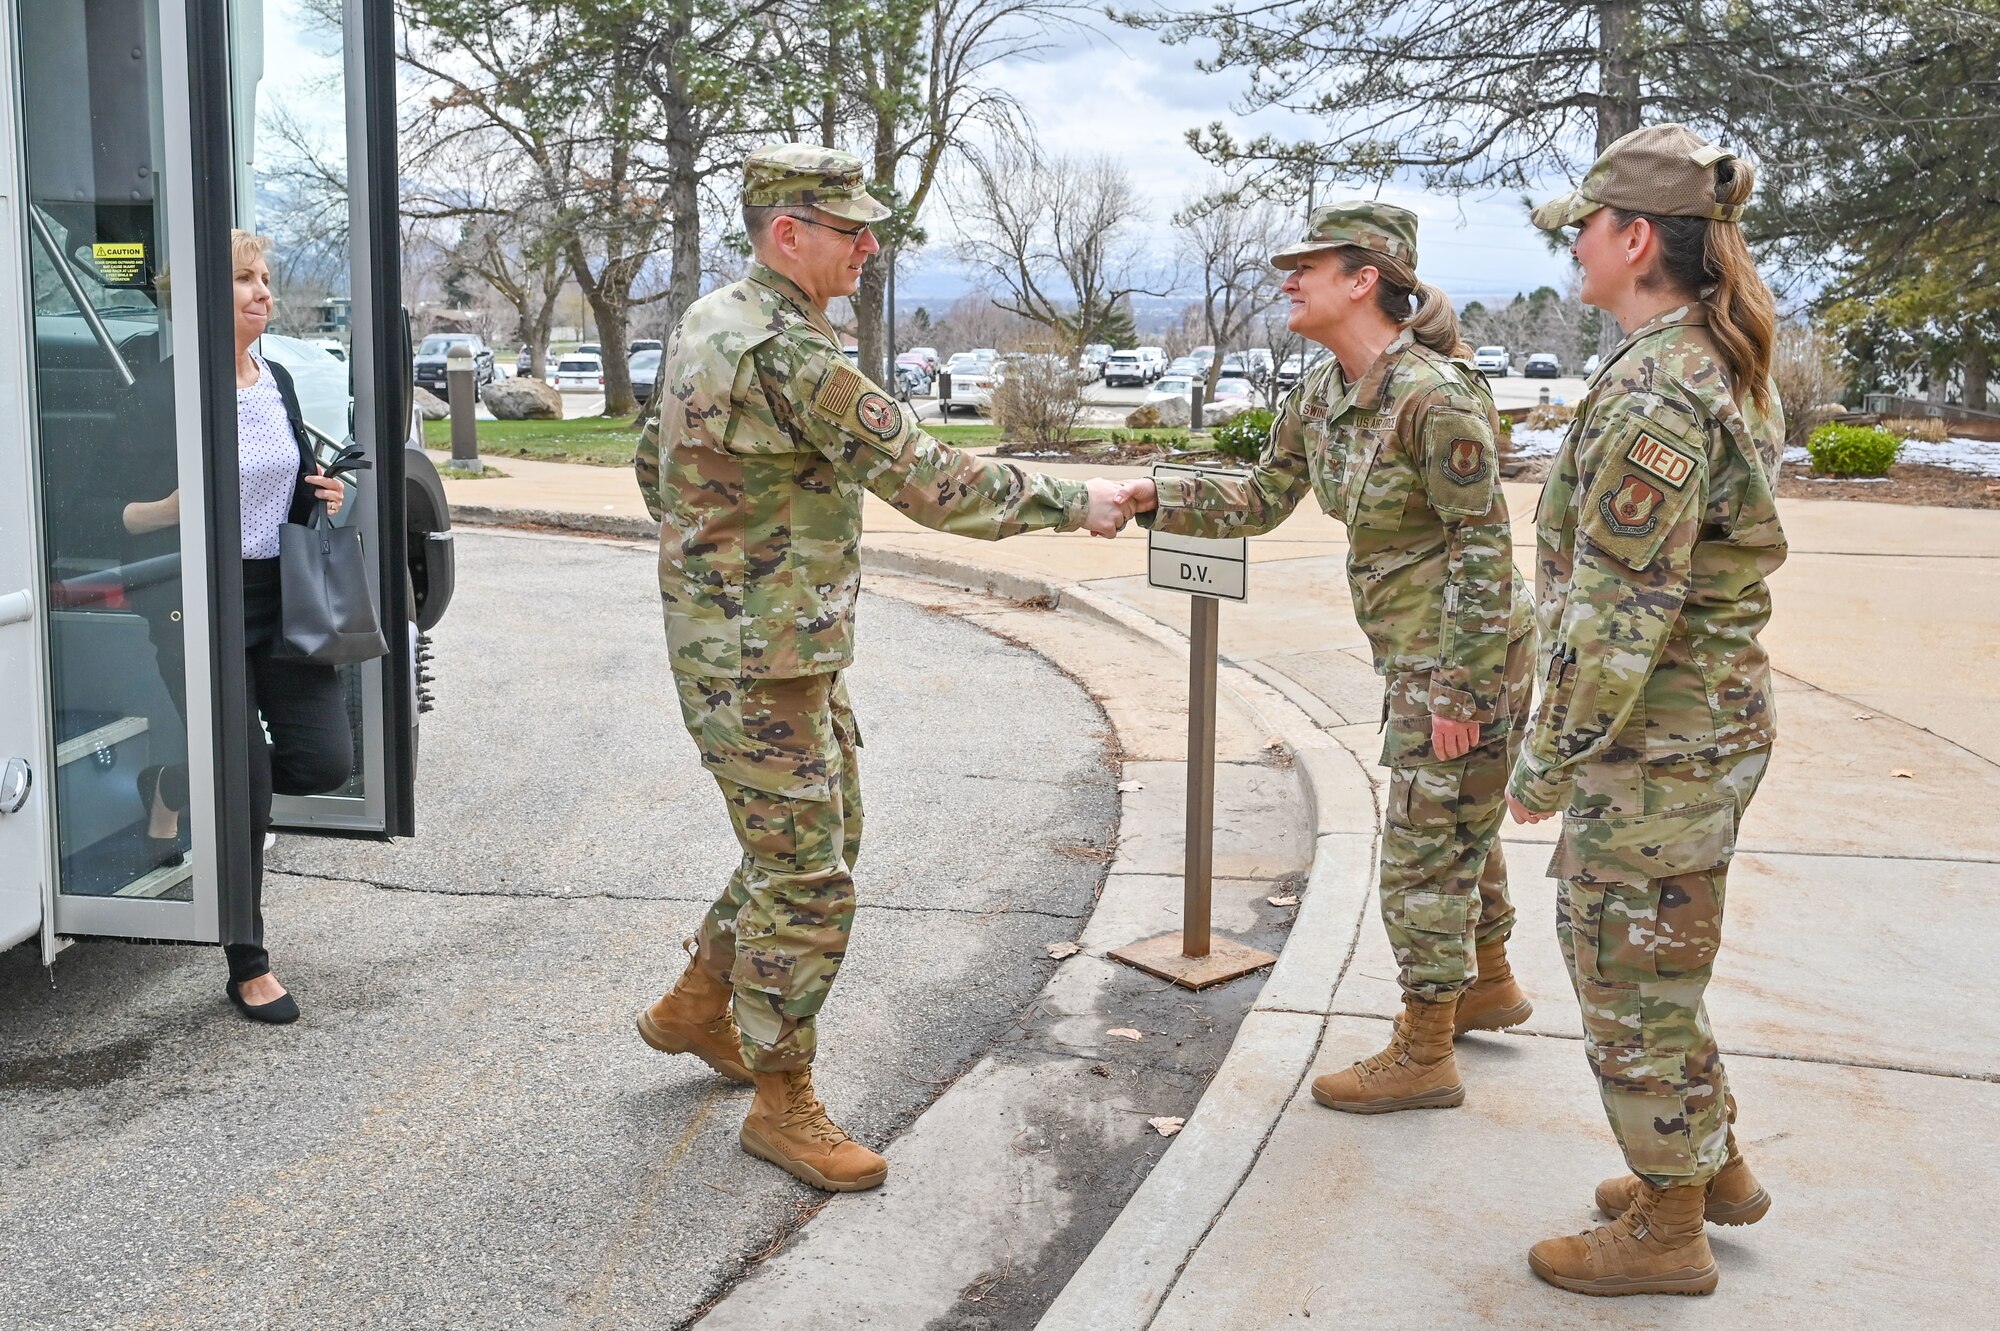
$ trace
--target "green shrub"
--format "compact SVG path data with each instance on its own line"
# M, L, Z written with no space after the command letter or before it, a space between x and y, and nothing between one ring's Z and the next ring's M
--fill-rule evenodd
M1831 477L1883 477L1897 458L1902 441L1894 434L1882 428L1828 423L1812 431L1805 444L1814 472Z
M1212 431L1212 444L1216 452L1233 459L1253 462L1261 456L1274 418L1272 411L1258 408L1242 412Z

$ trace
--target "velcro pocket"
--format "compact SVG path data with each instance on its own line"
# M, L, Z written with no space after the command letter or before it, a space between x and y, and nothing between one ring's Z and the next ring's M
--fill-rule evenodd
M1462 787L1467 759L1392 769L1387 815L1389 821L1399 827L1413 829L1447 828L1457 824L1462 806Z
M704 767L718 777L748 789L793 799L824 801L832 798L830 775L840 756L829 703L835 681L824 675L781 680L746 680L676 676L677 690L685 724L697 745Z
M1469 933L1478 899L1472 895L1417 891L1403 894L1401 901L1401 924L1410 930L1455 936L1463 936Z
M1592 883L1635 883L1707 869L1727 862L1734 851L1737 812L1734 800L1725 799L1670 812L1634 817L1595 817L1567 814L1548 871L1549 877Z
M1707 467L1698 427L1682 406L1664 399L1636 397L1623 404L1592 449L1597 468L1577 513L1578 528L1593 544L1634 571L1644 571L1657 560L1668 535L1704 492Z
M1432 509L1442 515L1478 517L1492 509L1496 454L1491 427L1484 414L1465 408L1439 405L1426 413L1422 434L1426 461L1425 480Z

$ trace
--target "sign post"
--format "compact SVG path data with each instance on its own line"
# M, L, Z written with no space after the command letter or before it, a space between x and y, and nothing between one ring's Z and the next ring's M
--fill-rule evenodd
M1113 958L1189 989L1201 989L1255 971L1276 961L1272 955L1211 932L1219 598L1247 600L1247 547L1243 538L1215 540L1149 533L1149 585L1191 593L1183 929L1112 951ZM1185 476L1247 477L1245 470L1156 463L1154 477Z

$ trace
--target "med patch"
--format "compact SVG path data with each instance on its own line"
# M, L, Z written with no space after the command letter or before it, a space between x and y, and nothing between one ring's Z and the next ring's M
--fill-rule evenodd
M1683 488L1696 469L1696 459L1657 438L1653 434L1641 431L1627 451L1626 461L1675 489Z

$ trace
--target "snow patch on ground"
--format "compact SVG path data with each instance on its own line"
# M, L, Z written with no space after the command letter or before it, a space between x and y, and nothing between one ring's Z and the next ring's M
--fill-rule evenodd
M1912 438L1904 440L1898 462L1942 467L1975 475L2000 478L2000 443L1960 437L1951 437L1942 443L1932 443ZM1784 462L1804 464L1809 461L1808 451L1802 446L1786 448L1783 457Z
M1555 456L1567 432L1566 428L1536 429L1517 427L1512 432L1512 456L1518 459L1529 459Z

